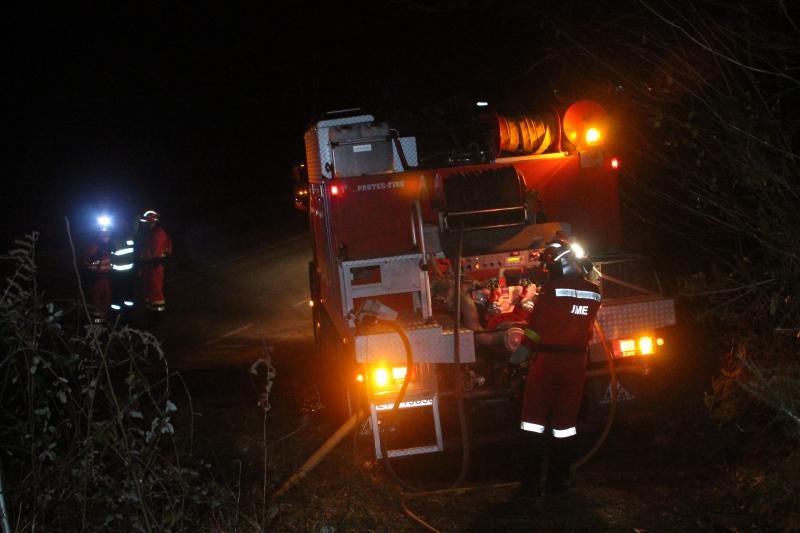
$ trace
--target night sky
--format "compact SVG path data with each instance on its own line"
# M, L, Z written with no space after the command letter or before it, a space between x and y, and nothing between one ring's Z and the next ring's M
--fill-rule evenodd
M266 227L294 214L291 209L289 172L292 164L304 158L302 135L310 121L326 110L360 106L377 115L402 109L430 110L480 99L527 97L535 90L550 91L550 84L530 77L528 67L536 62L540 37L535 13L497 8L493 2L404 2L333 3L269 2L209 6L185 2L152 2L49 6L3 7L4 67L2 102L4 116L2 222L3 245L19 233L36 229L47 235L63 235L65 215L77 230L89 228L96 212L106 209L126 221L147 208L161 209L163 219L178 231L214 226L222 233L244 227Z

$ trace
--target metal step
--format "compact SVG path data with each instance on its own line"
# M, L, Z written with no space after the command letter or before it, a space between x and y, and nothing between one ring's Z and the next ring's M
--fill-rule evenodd
M440 452L444 450L443 437L439 407L439 399L438 392L434 392L432 396L426 398L402 402L398 409L419 409L423 408L430 409L433 419L435 443L396 449L386 449L386 455L390 458ZM379 416L389 413L393 410L385 404L378 405L373 401L370 405L370 410L376 458L383 459L379 420Z
M430 445L428 446L422 446L399 449L387 450L387 455L389 458L400 457L423 454L439 452L443 449L436 445Z

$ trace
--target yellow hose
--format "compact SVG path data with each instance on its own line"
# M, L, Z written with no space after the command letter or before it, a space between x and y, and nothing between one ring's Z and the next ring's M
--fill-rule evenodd
M314 467L338 445L341 440L351 432L356 427L363 415L362 410L355 413L331 435L319 449L289 478L272 494L272 498L278 498L284 494L303 479Z
M298 483L332 451L357 425L363 415L362 411L358 411L349 418L332 436L289 478L272 494L272 498L277 498L282 496ZM594 326L603 346L609 368L611 379L611 409L602 433L591 450L570 467L572 473L587 462L599 449L607 438L614 421L616 413L617 398L615 365L613 361L613 357L599 323L595 322ZM462 494L470 491L497 488L516 488L520 482L512 482L472 487L455 487L447 489L412 493L406 494L401 502L404 513L428 531L438 532L438 530L426 522L407 507L406 502L411 499L424 496L452 494Z

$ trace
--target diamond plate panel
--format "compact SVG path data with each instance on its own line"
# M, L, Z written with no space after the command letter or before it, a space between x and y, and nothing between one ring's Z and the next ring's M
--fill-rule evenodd
M444 330L438 325L419 324L405 327L411 345L414 362L421 363L454 363L453 345L454 341L454 334L452 330ZM358 363L384 362L395 363L406 363L406 357L405 350L400 336L394 332L355 336L355 345L356 359ZM471 330L462 329L460 335L460 359L462 363L470 363L475 361L473 334Z
M648 301L619 304L613 304L603 305L598 313L597 317L606 339L610 341L615 339L634 336L645 331L672 325L676 323L673 299L660 299ZM595 331L591 343L599 343L600 341Z
M371 115L360 115L320 121L305 133L305 138L307 165L309 179L319 179L321 176L328 179L332 178L330 172L326 170L326 164L332 163L332 152L330 144L329 133L330 127L362 123L374 122L374 117Z
M418 166L418 158L416 141L416 137L400 137L399 141L409 167L414 167ZM392 142L393 156L393 171L404 171L396 146Z

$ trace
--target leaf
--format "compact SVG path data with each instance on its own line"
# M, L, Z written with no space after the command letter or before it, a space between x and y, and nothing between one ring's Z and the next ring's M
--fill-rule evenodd
M277 515L279 511L279 507L276 505L271 505L267 512L267 520L270 521L274 520Z
M140 411L136 410L133 410L129 412L129 415L131 418L144 419L144 417L142 413Z
M177 407L176 406L172 401L168 400L167 399L166 408L166 412L172 412L177 411Z

